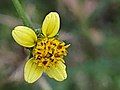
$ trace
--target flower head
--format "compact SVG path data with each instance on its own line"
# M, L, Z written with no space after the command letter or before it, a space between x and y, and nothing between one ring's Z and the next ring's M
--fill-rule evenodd
M24 69L24 76L25 80L29 83L33 83L34 82L40 78L43 72L47 74L49 77L53 78L58 81L62 81L67 78L66 67L64 63L63 57L67 55L67 50L66 50L69 46L70 45L65 45L65 43L61 41L57 38L54 36L58 33L60 25L60 19L58 13L54 12L51 12L46 16L44 22L43 20L42 30L42 34L44 34L40 37L38 37L32 29L24 26L19 26L15 27L13 31L12 30L12 35L15 41L19 44L23 46L28 48L32 48L32 58L29 59L26 63Z

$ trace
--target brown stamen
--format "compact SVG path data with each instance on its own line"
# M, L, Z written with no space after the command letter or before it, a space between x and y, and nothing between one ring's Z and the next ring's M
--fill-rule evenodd
M57 49L61 49L62 47L60 44L57 48Z
M45 65L47 64L47 61L45 61L41 62Z

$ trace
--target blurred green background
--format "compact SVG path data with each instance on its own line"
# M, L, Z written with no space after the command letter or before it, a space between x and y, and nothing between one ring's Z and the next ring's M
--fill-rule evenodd
M45 75L35 83L33 84L28 84L24 81L23 76L23 69L24 65L27 55L25 50L14 41L11 35L11 32L14 27L18 25L23 25L22 21L17 13L11 0L0 0L0 90L120 90L120 0L20 0L26 12L32 21L35 28L40 28L42 24L43 19L48 13L52 11L56 11L60 14L61 20L60 38L64 41L71 44L68 55L65 59L67 67L68 78L62 82L58 82L52 79Z

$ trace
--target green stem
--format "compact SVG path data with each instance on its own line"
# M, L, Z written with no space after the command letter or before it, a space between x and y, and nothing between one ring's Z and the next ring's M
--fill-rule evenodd
M13 3L19 15L22 20L24 25L30 27L32 27L32 24L30 20L26 14L23 8L22 7L22 6L19 1L20 0L12 0Z

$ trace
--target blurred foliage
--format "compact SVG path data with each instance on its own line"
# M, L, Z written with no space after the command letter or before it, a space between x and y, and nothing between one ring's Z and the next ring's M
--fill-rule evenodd
M31 19L34 24L34 28L40 28L45 15L52 11L57 11L60 15L61 19L61 23L60 38L71 44L71 46L69 49L69 55L65 58L67 66L68 76L66 80L62 82L58 82L52 79L45 75L42 76L45 77L34 84L29 84L25 83L23 77L22 78L23 73L23 69L26 58L27 51L14 42L13 37L12 39L11 33L12 29L17 25L23 25L13 5L11 0L0 0L0 90L120 90L120 33L120 0L56 0L52 1L48 0L20 0L26 12Z

